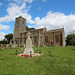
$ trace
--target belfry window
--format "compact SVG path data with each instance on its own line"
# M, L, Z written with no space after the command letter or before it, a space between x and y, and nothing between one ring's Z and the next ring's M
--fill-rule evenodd
M48 43L48 37L46 35L45 39L45 43Z
M19 19L17 19L16 22L19 23Z
M55 42L58 43L59 41L59 36L55 36Z
M24 25L24 20L23 23Z
M34 41L36 44L37 40L36 37L34 37Z

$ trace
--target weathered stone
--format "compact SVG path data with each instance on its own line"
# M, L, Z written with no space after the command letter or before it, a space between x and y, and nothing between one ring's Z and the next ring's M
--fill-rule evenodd
M21 17L16 18L15 22L15 26L14 31L13 38L10 42L11 46L13 43L16 47L16 44L18 46L19 44L19 46L23 45L23 47L27 47L24 45L26 45L27 33L30 32L31 33L30 37L32 40L32 45L35 46L47 45L56 46L65 46L65 37L64 28L52 30L47 31L46 27L38 29L37 29L26 31L26 19L24 19L24 18L20 16Z
M28 38L26 40L26 47L24 51L24 55L30 55L30 51L33 55L34 52L32 46L32 40L30 38L30 32L28 32Z

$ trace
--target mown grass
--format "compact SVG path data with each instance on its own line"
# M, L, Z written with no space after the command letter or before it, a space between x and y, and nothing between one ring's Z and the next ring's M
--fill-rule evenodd
M17 49L18 53L22 53L24 49L22 49L18 47L17 47L14 49L4 49L3 47L1 52L0 50L0 75L75 75L75 48L74 46L62 47L56 47L52 46L54 47L48 46L43 46L45 47L41 47L37 48L39 47L34 47L34 51L37 52L39 52L39 48L41 50L42 54L41 56L37 57L30 58L20 57L16 55L16 51Z

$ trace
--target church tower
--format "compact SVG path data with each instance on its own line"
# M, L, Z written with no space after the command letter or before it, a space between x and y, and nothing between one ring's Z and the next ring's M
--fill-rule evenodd
M26 19L25 19L21 16L15 19L15 21L14 32L13 39L19 38L20 33L19 35L19 33L23 31L26 31Z

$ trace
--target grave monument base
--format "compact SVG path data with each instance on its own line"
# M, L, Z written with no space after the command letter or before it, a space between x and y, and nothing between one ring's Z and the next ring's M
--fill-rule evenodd
M32 55L33 54L34 54L33 48L27 48L25 49L23 54L26 55L30 55L30 50Z

